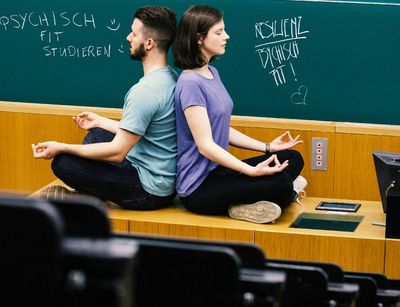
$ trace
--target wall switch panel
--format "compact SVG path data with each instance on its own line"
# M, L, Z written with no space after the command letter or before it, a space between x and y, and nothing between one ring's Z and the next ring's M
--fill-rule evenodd
M321 170L323 171L327 170L328 140L327 138L319 138L313 137L312 140L312 158L311 169L314 170Z

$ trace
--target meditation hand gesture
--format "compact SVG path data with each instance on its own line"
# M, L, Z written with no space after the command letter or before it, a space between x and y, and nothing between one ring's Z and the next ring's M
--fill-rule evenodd
M76 116L73 116L73 119L77 125L81 128L85 130L87 130L98 127L100 126L100 122L102 117L95 113L91 112L83 112Z
M298 144L303 142L304 141L300 140L299 141L300 135L298 135L293 139L289 131L286 131L286 132L275 139L271 142L270 143L270 152L275 152L285 150L293 147ZM286 142L285 138L286 139L288 140Z
M39 159L51 159L53 158L62 151L62 144L57 142L51 141L50 142L46 142L38 143L37 145L31 144L34 158Z
M264 161L255 166L255 171L253 175L253 176L257 176L272 175L279 172L283 171L288 165L289 164L288 160L285 161L281 164L277 157L278 156L274 154ZM274 166L270 166L271 163L274 163Z

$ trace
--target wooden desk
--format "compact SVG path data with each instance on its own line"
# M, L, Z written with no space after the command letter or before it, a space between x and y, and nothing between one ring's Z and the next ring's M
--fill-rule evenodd
M298 260L332 262L347 270L384 273L388 278L400 279L400 264L398 260L400 253L400 240L385 239L385 227L375 226L371 222L385 222L385 216L382 211L381 203L373 201L358 201L362 205L356 213L345 213L345 215L360 215L364 217L354 232L335 231L294 228L290 227L301 212L309 212L323 214L330 214L314 209L321 200L333 200L309 197L303 200L303 207L294 202L285 210L280 218L273 224L255 224L222 216L208 216L198 215L187 211L178 203L169 208L153 211L136 211L124 210L110 203L108 213L114 231L164 236L225 241L234 241L254 243L262 248L267 258L276 258ZM54 184L61 184L57 180Z
M318 198L307 198L303 200L303 207L294 203L285 211L280 219L274 225L255 225L255 243L261 247L268 258L282 258L286 259L331 262L339 264L345 270L376 272L384 273L385 245L385 228L380 226L375 226L371 224L373 221L384 222L385 216L384 216L380 202L364 201L359 201L362 205L356 213L346 213L343 215L360 215L364 216L362 220L354 232L337 231L294 228L290 227L299 214L303 212L309 212L322 214L326 215L331 214L324 211L315 210L315 208L322 199Z
M254 224L243 221L234 220L227 217L213 217L197 215L186 211L182 208L176 207L150 212L141 212L111 209L109 215L115 230L158 235L195 238L252 242L260 246L268 257L273 258L300 260L332 262L339 264L345 270L385 273L385 227L371 225L372 221L384 222L384 216L380 202L366 201L361 201L361 206L357 213L344 213L344 215L362 215L363 219L354 232L334 231L294 228L290 226L301 212L310 212L329 215L330 213L314 209L322 199L318 198L305 198L303 206L293 203L286 209L281 217L273 224ZM395 241L392 248L394 255L396 250Z
M108 213L112 226L113 231L120 232L138 233L176 237L184 237L188 238L246 242L254 243L254 234L253 225L249 223L242 223L227 217L213 217L193 214L184 209L177 201L173 207L152 211L141 211L123 210L114 204L110 203ZM60 185L69 188L61 180L56 180L32 194L31 197L40 197L40 191L51 185Z
M109 209L109 217L112 223L114 231L126 231L132 233L139 233L165 236L215 240L249 242L254 244L254 232L253 225L249 223L241 223L228 217L222 217L206 216L194 214L187 211L180 206L153 211L133 211L117 209Z

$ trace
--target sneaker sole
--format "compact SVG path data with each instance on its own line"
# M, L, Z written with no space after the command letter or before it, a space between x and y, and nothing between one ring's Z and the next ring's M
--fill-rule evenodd
M280 217L281 213L281 208L274 203L266 201L260 201L253 204L247 204L231 206L228 211L230 218L238 219L260 224L273 222Z
M75 193L62 186L58 185L53 185L55 186L50 186L44 189L40 192L40 196L41 198L50 199L54 199L61 200L66 198L74 194Z

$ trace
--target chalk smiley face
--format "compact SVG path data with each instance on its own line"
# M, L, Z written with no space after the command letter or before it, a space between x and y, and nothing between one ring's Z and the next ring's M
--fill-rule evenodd
M107 26L108 29L112 31L117 31L120 27L120 23L117 23L115 19L111 19L110 23L112 24L109 26Z
M124 45L120 45L120 48L119 46L118 50L120 53L124 53Z

